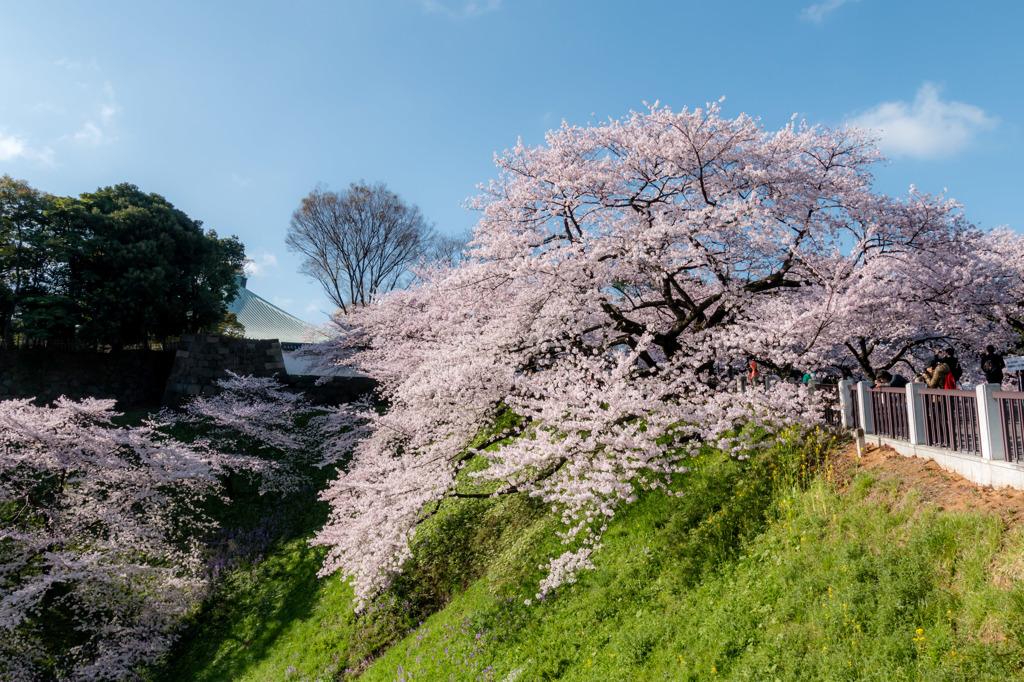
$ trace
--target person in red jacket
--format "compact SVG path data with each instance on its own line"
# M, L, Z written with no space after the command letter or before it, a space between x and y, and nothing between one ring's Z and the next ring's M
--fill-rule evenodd
M756 361L750 361L749 364L750 371L748 375L748 379L751 386L755 386L759 383L760 375L758 371Z

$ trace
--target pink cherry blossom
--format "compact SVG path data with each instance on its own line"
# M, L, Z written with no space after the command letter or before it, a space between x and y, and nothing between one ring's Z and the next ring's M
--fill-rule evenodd
M750 117L723 118L717 104L677 113L661 106L589 127L563 125L536 148L518 144L495 158L499 174L471 204L481 216L465 259L454 267L424 268L411 288L390 293L362 310L335 319L338 339L309 351L325 364L351 363L379 380L386 413L362 412L367 436L355 444L352 462L323 495L333 511L313 543L329 548L322 575L339 572L352 580L357 601L364 605L406 561L418 525L450 499L520 493L539 497L562 515L565 553L550 560L540 591L547 592L588 566L610 518L642 488L663 488L686 471L689 457L707 442L744 457L749 447L735 432L748 424L777 425L817 420L819 406L803 388L790 383L743 393L726 390L753 358L770 373L831 366L853 367L868 374L951 342L965 350L1008 341L1021 287L1021 240L1010 234L986 235L968 223L956 202L915 191L896 199L872 191L871 166L881 158L871 139L853 129L830 130L796 123L768 132ZM490 437L486 448L466 449L506 409L521 417L516 427ZM462 470L472 457L486 463L470 475Z
M199 537L211 527L197 505L203 497L217 493L217 465L203 452L170 439L152 421L134 429L113 426L113 401L89 399L77 402L61 398L51 407L36 407L27 400L0 401L0 507L4 512L0 533L0 675L9 680L40 680L38 664L53 655L35 633L47 627L53 612L68 614L81 644L60 654L59 679L101 680L130 678L137 667L155 662L172 644L174 627L195 601L199 587Z

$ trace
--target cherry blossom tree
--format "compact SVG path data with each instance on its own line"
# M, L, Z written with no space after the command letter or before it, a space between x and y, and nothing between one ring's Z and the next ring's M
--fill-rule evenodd
M914 375L925 357L932 355L937 347L956 346L963 354L976 354L988 343L1005 346L1012 342L1011 310L1023 296L1021 259L1012 252L1021 248L1022 240L1011 233L996 232L986 235L965 220L961 206L954 201L922 194L913 189L905 201L889 201L887 212L914 229L880 232L875 225L856 227L855 239L830 270L820 272L813 286L804 286L808 299L802 307L780 310L758 330L778 344L790 346L800 367L851 366L872 380L877 371L894 369L902 363Z
M165 415L165 419L188 423L202 434L202 446L216 453L222 466L232 474L255 478L260 491L293 492L307 483L300 470L303 464L311 464L317 460L325 418L303 419L314 411L312 404L301 394L289 391L274 377L243 376L228 372L227 377L214 382L218 392L211 396L196 396L187 402L180 413Z
M1008 324L1012 330L1011 337L988 338L987 342L1001 348L1019 347L1024 336L1024 277L1019 273L1024 273L1024 240L1005 226L985 234L986 246L980 253L991 276L986 282L989 288L1000 293L999 301L990 308L990 318Z
M358 416L372 410L372 401L367 397L351 405L338 408L315 407L302 393L291 391L275 377L259 377L235 374L229 371L226 378L214 382L218 392L211 396L197 396L188 401L181 412L164 414L166 420L188 424L202 434L201 445L216 456L221 467L231 473L258 478L259 492L294 493L310 484L308 473L310 467L335 467L343 464L345 457L366 433L366 421Z
M137 667L154 662L167 651L174 637L173 629L194 602L199 587L199 539L211 526L197 505L204 497L218 493L217 466L204 451L169 438L154 421L132 429L114 426L113 400L87 399L77 403L61 397L52 407L36 407L26 400L0 401L0 677L6 680L64 679L111 680L132 678Z
M357 601L364 604L408 558L417 526L447 500L522 493L540 497L563 516L566 552L552 559L540 591L553 589L587 567L610 517L644 488L666 488L703 443L718 444L744 457L743 426L814 420L812 399L795 384L735 394L722 390L723 380L752 358L781 369L835 361L845 354L867 370L892 365L926 342L957 338L974 342L966 326L984 324L984 333L1005 333L1005 323L992 307L1009 299L987 277L1020 278L1019 272L984 250L986 238L966 221L956 203L914 191L896 199L873 192L870 168L880 158L871 138L858 131L825 129L794 123L770 132L749 116L723 117L717 105L679 113L656 105L622 119L584 127L564 125L533 149L521 143L496 158L499 175L472 204L482 215L464 261L419 272L417 284L337 321L339 339L315 350L326 364L349 362L378 379L390 409L384 414L351 410L347 418L364 422L369 435L355 444L354 461L322 496L333 505L330 520L313 541L330 549L321 574L339 571L353 581ZM516 426L490 434L490 425L506 409L518 416Z

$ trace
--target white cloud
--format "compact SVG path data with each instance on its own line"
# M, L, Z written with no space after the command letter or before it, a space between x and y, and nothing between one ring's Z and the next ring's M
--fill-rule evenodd
M8 136L0 135L0 161L7 161L24 155L26 147L23 141L19 138L12 136Z
M77 141L97 145L103 142L104 138L104 133L94 123L87 121L80 130L75 133L73 137Z
M894 156L906 156L929 159L950 156L970 146L979 133L997 128L998 119L987 115L984 110L976 106L960 102L941 100L939 87L927 82L919 88L913 103L898 102L883 102L863 113L848 120L848 124L873 131L880 135L880 144L887 153Z
M453 3L449 0L417 0L421 7L428 13L439 13L453 19L466 19L476 17L500 9L502 0L471 0Z
M40 161L47 164L52 163L53 151L48 147L43 147L39 149L34 148L27 143L23 137L15 135L7 135L4 130L0 127L0 161L11 161L19 158L30 160Z
M253 277L264 277L269 275L271 270L276 270L278 266L277 259L275 255L263 249L260 253L252 255L247 255L247 258L244 269L248 276Z
M286 310L293 303L294 299L274 295L271 300L274 304L280 308Z
M46 115L57 116L62 116L66 114L66 109L60 104L45 102L39 102L30 107L30 111Z
M64 83L63 87L54 88L51 100L35 104L32 109L45 115L51 122L50 138L56 146L63 148L85 147L92 149L118 141L117 115L121 110L112 84L103 78L103 71L95 59L85 60L65 57L55 62L56 71L53 75L54 80Z
M117 103L112 85L108 82L104 82L101 91L106 101L100 104L99 111L99 115L102 122L106 123L110 121L116 113L120 112L120 107Z
M304 313L309 313L318 312L321 310L322 306L320 299L316 299L309 303L304 309Z
M89 100L84 112L86 119L79 129L71 136L65 136L61 139L70 139L77 143L94 147L116 141L117 136L113 118L121 110L115 99L113 87L109 82L104 82L99 87L89 83L79 83ZM98 66L90 65L91 70L98 70Z
M21 102L22 106L13 108L0 123L0 162L16 162L55 165L78 161L86 157L92 159L119 139L121 112L114 87L95 60L64 58L50 64L45 76L46 87L37 87L37 82L17 84L3 93L13 102Z
M90 71L97 72L100 70L96 60L92 59L87 62L83 62L82 60L64 57L54 63L55 66L60 66L70 71Z
M848 2L852 1L856 2L860 0L824 0L824 1L813 5L802 10L801 17L805 20L810 21L816 24L821 24L824 20L826 16Z

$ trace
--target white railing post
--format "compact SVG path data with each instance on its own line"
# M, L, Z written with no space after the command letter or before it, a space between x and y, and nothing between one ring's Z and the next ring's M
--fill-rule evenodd
M908 427L910 443L916 445L924 445L926 440L923 403L919 391L926 385L921 383L908 383L906 387L907 397L908 421Z
M841 414L841 426L848 430L857 428L857 426L853 421L853 398L851 388L855 382L844 379L839 381L838 385L839 399Z
M860 427L864 429L865 434L870 435L874 434L870 395L869 390L874 382L866 381L857 382L857 391L858 409L860 421Z
M1001 416L999 410L998 403L993 394L996 390L1000 390L1000 385L987 383L978 385L975 390L977 394L977 409L979 421L982 457L987 460L1001 460L1005 459L1002 432Z

